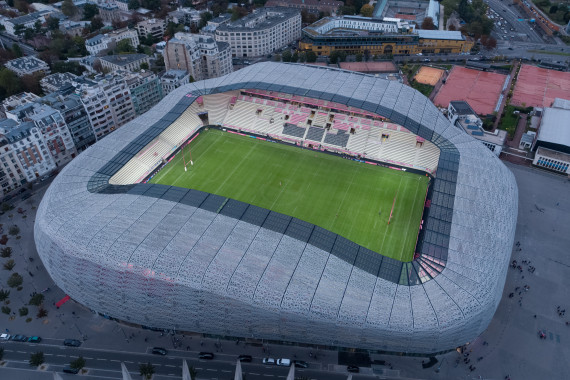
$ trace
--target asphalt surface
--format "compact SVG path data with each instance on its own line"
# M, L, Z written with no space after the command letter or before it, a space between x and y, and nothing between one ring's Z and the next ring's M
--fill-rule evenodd
M544 40L536 30L536 26L534 30L527 20L527 16L519 12L519 11L512 1L508 0L485 0L489 7L495 11L500 17L504 18L509 25L506 29L509 35L516 33L522 35L526 35L530 42L540 43L544 43ZM495 23L495 32L502 36L506 33L502 33L497 23L501 20L493 19ZM510 27L514 28L516 31L510 31ZM504 25L504 20L500 22ZM525 20L520 22L519 19Z
M4 46L8 49L11 49L13 43L18 43L24 55L29 56L36 55L37 53L34 48L26 44L17 41L12 37L9 36L3 32L1 33L0 34L0 40Z

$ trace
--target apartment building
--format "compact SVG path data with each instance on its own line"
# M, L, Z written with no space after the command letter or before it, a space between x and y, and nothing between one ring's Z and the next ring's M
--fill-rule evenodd
M164 19L158 19L154 18L152 19L144 20L136 24L136 29L138 33L140 39L145 38L149 35L151 35L156 39L162 39L165 31L166 25Z
M269 54L297 40L301 37L301 13L298 9L290 8L270 7L257 9L251 14L237 21L218 26L215 32L215 37L217 41L228 43L231 47L233 57L257 57Z
M184 70L179 70L171 69L166 72L160 79L161 82L163 95L165 96L177 88L181 86L189 83L189 78L190 76L188 72Z
M109 74L107 75L98 75L91 84L87 82L79 85L76 89L76 93L81 97L81 101L86 109L97 140L98 140L131 120L136 116L129 89L124 78L119 75Z
M141 72L131 73L117 73L124 76L126 82L130 92L136 115L141 115L158 103L163 97L163 93L160 80L157 75L149 71L141 70Z
M56 73L46 76L40 80L40 85L44 93L48 94L54 92L59 91L64 88L70 86L73 82L77 80L78 76L72 73L66 72L64 73Z
M56 169L56 164L49 152L40 130L33 122L29 121L19 122L12 119L2 119L0 122L0 186L5 194L23 185L51 172Z
M175 38L171 39L167 44L163 54L167 71L171 69L187 71L194 80L200 80L218 77L231 73L233 70L231 59L231 49L228 43L218 42L212 37L203 35L198 35L180 32L175 34Z
M32 122L37 128L42 137L43 141L47 148L47 151L53 159L56 166L64 165L73 159L77 153L70 131L63 117L59 111L46 104L35 102L20 106L5 113L8 118L22 123L27 122ZM26 153L24 151L22 155L27 166Z
M330 14L338 12L336 11L345 4L341 1L331 0L268 0L265 5L268 7L287 7L300 9L315 13L325 12Z

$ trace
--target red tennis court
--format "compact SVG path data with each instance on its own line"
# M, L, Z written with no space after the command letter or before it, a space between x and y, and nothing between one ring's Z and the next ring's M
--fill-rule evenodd
M519 72L512 98L510 103L514 105L527 107L531 106L546 107L550 107L555 98L570 99L570 73L551 70L523 64Z
M434 103L438 106L447 108L451 101L462 100L468 102L471 107L477 114L486 115L494 112L506 79L506 75L489 72L485 72L457 66L454 66L445 83L440 90L434 100Z

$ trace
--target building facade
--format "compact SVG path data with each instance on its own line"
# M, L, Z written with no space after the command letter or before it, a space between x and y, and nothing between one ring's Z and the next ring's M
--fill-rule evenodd
M416 30L414 25L405 20L392 18L372 19L359 16L325 17L324 18L303 29L303 37L299 44L299 50L312 51L319 55L329 56L334 51L344 51L350 54L363 53L367 51L374 55L398 55L438 53L468 53L475 43L457 31Z
M164 75L160 78L162 87L164 97L177 88L181 86L189 83L189 78L190 76L188 72L184 70L171 69L171 70L166 71Z
M217 41L228 43L232 50L232 57L257 57L267 55L296 41L301 37L301 11L290 8L284 8L276 7L274 8L264 8L256 9L252 14L248 15L237 21L221 25L216 28L215 37Z
M51 74L46 76L40 80L40 84L43 91L46 94L53 92L59 91L63 88L72 85L73 82L77 80L78 76L72 73L66 72L64 73L57 73Z
M144 20L136 24L136 29L138 33L139 39L145 38L149 35L151 35L157 40L162 39L165 31L166 26L164 20L160 19L153 18L153 19Z
M83 83L77 87L76 92L80 97L83 104L86 110L96 138L98 140L125 124L136 116L129 89L124 78L117 75L109 74L104 76L102 75L97 76L94 83Z
M157 75L149 71L141 70L141 72L133 73L123 73L124 77L130 92L135 112L137 116L146 112L159 102L163 97L163 92L161 82Z
M532 147L532 150L536 152L533 162L534 165L560 173L570 175L570 130L568 122L570 119L570 101L556 98L551 108L544 108L537 135Z
M226 43L216 41L213 37L202 35L197 35L186 33L176 33L174 38L168 41L163 53L166 70L180 70L187 71L194 80L200 80L218 77L225 75L233 71L230 46Z

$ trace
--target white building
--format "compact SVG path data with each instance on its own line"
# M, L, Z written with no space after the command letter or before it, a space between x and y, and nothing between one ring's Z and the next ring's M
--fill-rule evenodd
M46 104L36 102L25 104L7 112L6 116L11 119L21 123L26 122L32 122L38 129L42 136L48 152L53 159L56 166L64 165L77 155L77 151L74 144L72 136L66 123L60 112ZM31 153L22 152L22 156L25 157Z
M40 80L40 84L44 93L47 94L53 92L58 91L63 88L70 85L77 80L77 75L72 73L66 72L64 73L56 73L46 76Z
M162 87L164 97L177 88L188 83L189 83L189 78L190 76L188 72L184 70L171 69L166 72L160 79Z
M552 108L544 108L537 136L532 149L537 152L533 161L533 165L545 168L553 171L570 175L570 103L561 99L556 99Z
M26 56L19 58L6 62L5 67L10 70L14 72L17 76L21 77L26 75L38 73L49 74L50 70L49 65L45 62L39 59L34 56Z
M123 77L110 74L105 76L99 75L94 79L97 83L82 83L77 87L76 92L80 97L87 111L95 135L98 140L131 120L136 116L129 89Z
M231 59L231 50L229 44L222 42L217 42L213 37L186 33L176 33L174 38L168 42L163 54L167 71L172 69L187 71L194 80L199 80L219 77L231 73L233 70Z
M301 38L301 11L290 8L261 8L256 10L251 14L237 21L218 26L215 33L215 37L217 41L226 42L231 46L233 57L256 57L270 54L279 49Z
M497 129L493 132L485 131L481 120L471 108L467 102L463 101L451 101L448 107L448 119L456 126L463 129L468 134L480 141L492 151L495 155L499 156L501 152L506 139L507 133L506 131Z
M160 19L153 18L153 19L144 20L136 24L136 29L138 33L139 39L146 38L147 35L152 35L156 39L162 39L165 31L166 25L164 20Z
M142 70L139 72L117 72L124 77L130 92L136 115L141 115L150 109L160 101L163 97L163 93L161 83L157 75L156 75L150 71Z
M9 19L3 19L2 22L5 28L7 33L13 36L17 36L16 32L18 28L33 28L35 23L39 20L42 24L46 22L46 19L52 12L45 10L41 11L30 13L26 15Z
M89 54L94 56L107 49L108 49L108 45L107 45L109 41L105 36L100 34L94 37L90 38L85 41L85 45L87 50Z

